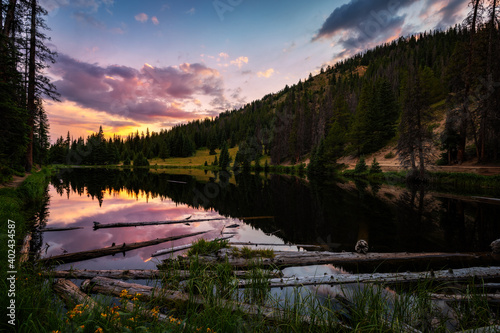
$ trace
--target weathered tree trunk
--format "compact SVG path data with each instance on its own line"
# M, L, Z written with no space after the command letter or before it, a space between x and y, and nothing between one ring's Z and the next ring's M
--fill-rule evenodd
M91 280L87 280L82 283L82 289L87 292L92 293L99 293L112 296L119 297L123 289L128 290L128 294L133 295L146 302L155 299L173 303L186 303L191 302L203 306L207 304L206 300L199 296L191 296L182 292L163 289L120 281L101 277L96 277ZM270 320L276 321L280 321L281 318L285 318L285 314L283 310L279 309L227 300L221 298L216 305L236 311L241 311L249 315L263 317ZM308 316L300 316L301 320L306 323L310 323L312 319Z
M346 252L342 253L322 252L290 252L274 251L274 258L254 258L250 259L236 258L232 256L229 250L224 249L219 252L218 257L212 256L200 257L200 261L207 263L222 261L227 259L229 264L236 268L247 268L252 266L253 264L258 263L264 267L285 267L330 264L346 267L350 267L357 271L373 271L374 267L378 267L380 270L382 266L392 267L406 267L410 268L423 266L433 268L448 266L454 267L467 265L471 267L486 265L492 265L499 262L500 256L489 253L369 253L365 254L351 253ZM182 260L188 261L188 258Z
M32 241L32 235L30 231L25 237L24 239L22 249L21 247L19 262L22 263L27 261L29 257L30 245L31 239Z
M194 243L190 243L190 244L183 245L175 247L159 250L152 254L151 253L151 257L155 257L158 256L172 253L188 249L192 247ZM225 237L210 239L211 240L206 240L207 242L218 241L226 240L231 238L235 236L233 235Z
M491 280L500 278L500 267L478 267L453 270L443 270L434 272L430 271L415 273L406 272L404 273L387 273L357 274L353 275L343 274L303 277L276 278L269 280L269 288L276 288L316 285L333 285L357 283L399 284L406 283L414 283L426 280L438 282L465 282L473 279L478 280ZM251 286L251 282L247 281L240 281L239 287L244 288Z
M64 279L58 279L53 285L53 289L63 300L69 308L73 308L75 305L80 304L88 305L91 310L99 305L90 297L86 294L81 291L74 283L68 280Z
M228 218L212 218L208 219L184 220L157 221L149 222L120 222L116 223L102 224L99 222L94 221L94 230L105 228L113 228L130 227L145 226L158 225L181 224L201 222L215 221L220 220L225 220Z
M129 280L148 280L159 279L166 276L174 276L183 279L188 279L190 276L190 271L186 270L165 271L159 270L69 270L67 271L50 271L42 273L44 276L48 276L56 278L73 279L91 279L95 277L103 277L115 279ZM234 277L245 279L248 275L248 271L233 271ZM278 272L269 271L268 273L269 277L279 277L282 275Z
M173 236L154 240L147 241L128 244L123 243L123 245L117 245L106 248L98 249L87 251L66 254L44 258L40 259L39 262L46 263L60 263L58 264L87 260L101 257L114 254L125 252L136 249L159 244L166 242L199 235L206 233L206 232L200 232L177 236Z
M40 229L39 232L46 232L63 231L67 231L74 230L85 229L82 227L75 227L61 228L57 228L45 227L47 228Z
M432 293L429 295L432 299L436 300L451 301L467 301L471 300L472 297L485 298L489 301L499 301L500 299L500 295L496 294L444 294Z
M75 284L68 280L62 279L58 279L53 286L54 291L62 298L69 308L71 308L77 304L81 304L88 305L89 309L100 308L101 306L97 303L90 297L86 294L81 291ZM139 314L145 317L150 318L164 322L170 322L170 318L165 315L161 314L154 314L150 311L144 310L140 310ZM136 306L132 303L128 302L125 307L125 310L131 313L136 312Z

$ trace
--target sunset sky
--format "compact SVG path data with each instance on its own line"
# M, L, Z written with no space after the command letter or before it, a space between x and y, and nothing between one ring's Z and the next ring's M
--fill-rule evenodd
M294 84L334 62L379 44L396 38L437 28L442 29L462 22L466 14L468 0L317 0L313 1L293 0L185 0L181 1L57 0L39 0L49 12L46 21L51 30L47 33L52 39L49 46L60 54L48 72L61 95L61 103L47 102L46 106L51 128L51 142L70 131L73 136L86 136L102 127L107 135L114 133L125 135L131 132L149 130L158 131L190 120L215 116L221 112L233 109Z

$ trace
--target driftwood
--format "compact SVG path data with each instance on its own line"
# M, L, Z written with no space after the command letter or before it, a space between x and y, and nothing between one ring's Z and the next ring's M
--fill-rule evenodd
M230 242L229 245L248 246L248 247L255 246L255 247L259 246L280 247L295 247L307 249L319 249L322 247L318 245L313 245L293 244L283 244L265 243L261 243L241 242ZM226 234L228 233L223 233Z
M394 268L407 267L407 266L416 267L425 266L419 269L429 269L433 267L456 266L464 267L468 266L472 267L476 266L493 265L500 261L500 255L496 255L489 253L372 253L362 254L347 252L338 253L326 252L300 252L274 251L274 258L255 258L251 259L237 258L232 256L230 250L224 249L219 251L217 256L210 256L200 257L200 261L208 263L225 260L227 259L229 264L236 268L247 268L256 262L265 267L273 266L282 268L285 267L329 264L338 265L345 267L352 267L360 271L368 271L373 272L375 268L380 268L382 265Z
M157 270L66 270L64 271L52 271L41 273L45 276L48 276L56 278L75 279L91 279L98 276L102 277L127 280L127 279L136 280L147 280L160 279L163 277L173 276L178 277L181 279L188 279L190 276L190 271L184 270L167 271ZM248 275L248 271L233 271L234 277L245 279ZM271 277L281 277L281 272L272 272L266 272Z
M155 245L166 242L199 235L206 233L206 232L200 232L176 236L173 236L159 239L141 242L119 245L112 246L110 247L81 252L71 253L44 258L38 260L43 263L49 262L66 263L87 260L101 257L105 256L137 249L140 248Z
M415 283L424 280L430 280L438 282L453 282L468 281L473 278L477 280L488 280L500 278L500 267L477 267L473 268L458 269L453 271L445 270L435 272L431 271L416 273L404 272L406 273L384 273L362 274L350 275L346 274L328 275L308 277L294 277L271 279L269 281L269 287L274 288L314 285L333 285L355 283L375 283L388 284ZM241 281L238 285L243 288L249 286L251 282Z
M184 303L191 302L203 306L208 302L200 296L191 296L183 292L163 289L120 281L101 277L97 277L83 282L81 288L85 291L91 293L98 293L118 297L123 290L127 290L128 294L135 295L141 300L146 302L152 299L159 299L163 301L177 303L179 302ZM234 311L241 311L252 316L262 316L270 320L279 320L286 317L284 311L280 309L256 305L221 299L219 306L228 308ZM306 323L311 323L311 318L308 316L300 316L301 320ZM345 328L349 328L339 322L338 324Z
M20 255L19 262L22 263L27 261L29 257L30 245L31 239L32 241L32 235L30 231L25 237L23 241L23 245L20 251Z
M500 332L500 325L495 325L497 326L491 326L479 328L464 331L456 332L459 333L496 333Z
M89 309L98 308L102 308L99 304L94 301L91 297L84 293L72 282L68 280L63 279L59 279L54 283L53 288L56 292L64 301L68 306L68 307L72 307L77 304L81 304L88 305ZM170 318L165 315L161 314L154 314L150 311L146 310L140 310L138 313L148 318L150 318L164 322L170 322ZM132 302L128 302L125 306L125 310L131 313L136 311L136 307Z
M181 224L186 223L205 222L212 221L225 220L228 218L212 218L208 219L200 219L190 220L186 219L182 220L170 220L164 221L142 222L120 222L116 223L102 224L99 222L94 221L93 224L94 224L93 229L95 230L105 228L111 228L132 227L143 226L160 225Z
M68 280L64 279L58 279L52 286L54 290L63 300L70 308L78 304L88 305L90 309L94 308L98 306L96 302L90 297L86 294L81 291L74 283Z
M432 293L429 295L432 299L436 300L451 301L460 301L469 300L474 297L485 298L489 301L500 301L500 294L448 294L444 294Z
M73 227L63 228L59 228L45 227L47 228L40 229L39 232L45 232L62 231L68 231L72 230L85 229L82 227Z
M192 247L194 243L190 243L190 244L183 245L175 247L159 250L152 254L151 257L155 257L158 256L172 253L188 249ZM210 239L211 240L206 240L207 242L218 241L226 240L231 238L235 236L233 235L225 237Z

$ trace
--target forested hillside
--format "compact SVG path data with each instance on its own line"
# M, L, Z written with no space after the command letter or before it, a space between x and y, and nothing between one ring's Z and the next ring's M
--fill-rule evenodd
M417 168L428 145L439 144L443 150L443 163L462 162L469 158L477 158L481 161L499 160L500 136L499 84L500 78L499 60L494 54L500 54L498 23L492 24L485 11L482 24L476 16L473 30L472 24L401 38L321 70L321 73L249 104L238 110L227 111L214 119L198 120L157 133L134 133L125 138L115 137L106 141L101 132L88 138L75 140L60 138L51 149L52 162L85 163L92 164L130 159L140 153L147 157L191 156L197 148L207 147L212 151L226 143L231 147L239 144L241 156L253 160L263 154L269 154L274 165L285 162L296 163L312 156L314 151L320 151L322 163L334 165L337 159L347 154L354 155L368 154L378 150L392 140L398 140L398 151L407 164ZM446 127L441 137L432 137L432 124L438 112L446 113ZM88 151L88 155L75 153L68 155L68 151ZM78 156L78 161L72 160L68 156ZM88 150L88 146L101 148Z

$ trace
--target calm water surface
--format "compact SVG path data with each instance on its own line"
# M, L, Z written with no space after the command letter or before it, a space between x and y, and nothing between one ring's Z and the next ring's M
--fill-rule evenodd
M183 170L184 174L96 169L71 169L53 177L49 189L48 211L43 218L47 227L84 227L79 230L43 233L37 244L42 257L101 248L117 244L138 242L207 230L205 235L165 243L111 256L64 265L59 268L92 269L154 269L157 263L169 255L151 258L151 254L158 250L189 243L200 237L207 239L219 237L223 231L237 233L230 241L282 244L291 244L276 250L299 250L294 244L315 245L329 251L352 251L358 239L368 240L372 252L431 252L436 251L453 252L488 251L489 244L500 236L500 204L483 203L469 197L444 194L422 189L412 190L386 185L372 185L364 183L330 183L320 185L292 177L273 175L227 177L197 170ZM196 223L93 230L93 220L102 223L177 220L188 219L225 217L225 220ZM242 221L242 217L271 216L272 218ZM234 223L240 226L230 229L226 228Z

